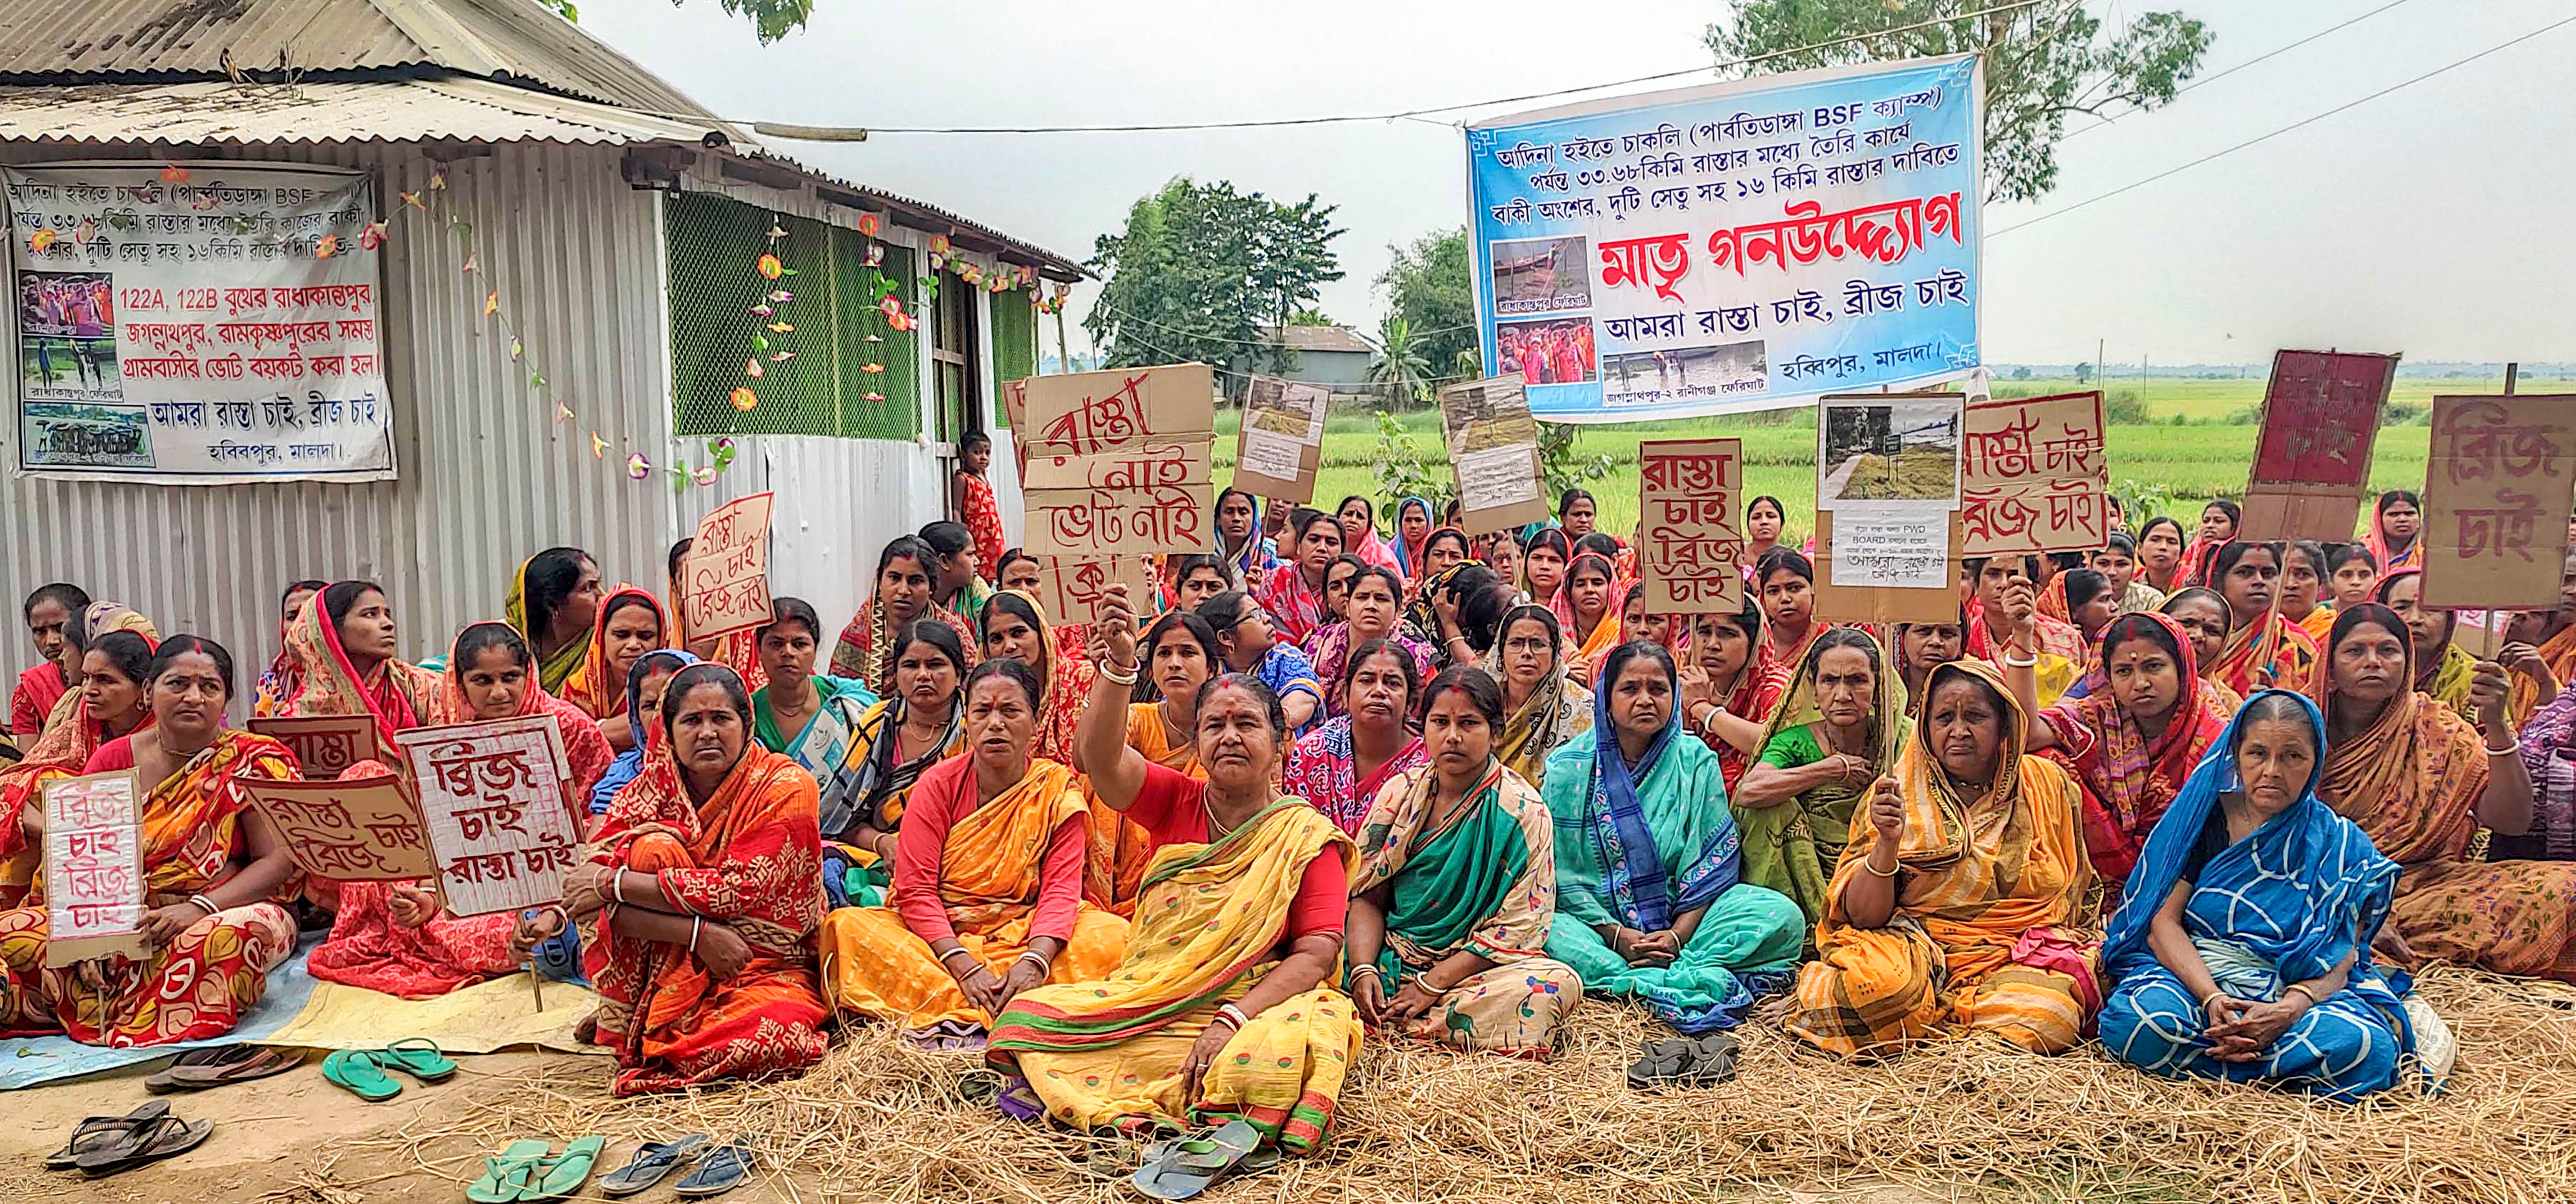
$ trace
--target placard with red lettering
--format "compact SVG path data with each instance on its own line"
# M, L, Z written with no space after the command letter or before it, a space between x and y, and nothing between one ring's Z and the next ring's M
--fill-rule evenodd
M2100 549L2107 542L2108 520L2104 497L2108 485L2100 391L2027 398L1990 398L1970 401L1966 407L1961 470L1963 557L1982 557L2020 553Z
M1740 439L1647 442L1639 446L1642 527L1639 566L1647 588L1645 605L1650 614L1734 613L1742 608L1745 537L1740 513L1743 465Z
M245 776L238 783L247 800L271 821L299 867L313 877L335 881L407 881L435 877L437 868L419 803L407 791L396 774L389 773L345 780L275 780Z
M1150 614L1152 576L1148 560L1142 556L1121 556L1079 561L1039 555L1040 574L1039 597L1051 621L1060 625L1096 622L1098 602L1109 584L1127 584L1129 604L1140 617Z
M560 901L563 874L582 856L583 843L568 803L568 775L555 716L546 715L402 732L397 738L412 768L446 909L460 917L518 910Z
M0 168L7 196L17 468L42 477L168 485L394 479L394 404L386 383L378 220L383 214L371 172L331 167L207 161L175 174L161 163ZM460 292L457 317L472 313Z
M766 492L731 501L709 513L699 524L681 569L683 626L693 639L715 638L767 624L772 616L772 598L766 575L773 494Z
M2392 355L2277 350L2263 405L2256 451L2239 525L2240 537L2259 540L2296 539L2347 540L2355 530L2366 490L2375 436L2400 356Z
M249 728L254 732L277 740L288 748L305 779L330 779L339 777L348 768L363 761L386 759L380 748L375 720L369 715L318 715L250 719Z
M1023 463L1025 548L1031 555L1089 561L1115 555L1203 551L1213 545L1211 448L1215 379L1206 364L1186 364L1034 378L1025 381L1027 455Z
M147 907L139 826L143 794L133 770L49 781L42 788L45 825L43 864L47 921L45 965L58 968L113 955L142 956L148 949L140 930Z
M1033 463L1044 457L1086 455L1148 442L1175 443L1203 442L1212 439L1215 395L1213 370L1205 364L1191 363L1027 378L1024 382L1022 423L1015 428Z
M2421 605L2430 608L2510 609L2555 607L2561 602L2566 530L2572 506L2576 506L2576 395L2520 395L2512 396L2436 396L2433 401L2423 537L2424 559Z

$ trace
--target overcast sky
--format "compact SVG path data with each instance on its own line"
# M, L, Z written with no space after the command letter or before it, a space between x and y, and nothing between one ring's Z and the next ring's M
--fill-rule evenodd
M2575 24L2229 156L2060 216L2058 211L2537 29L2570 13L2552 0L2412 0L2185 95L2173 105L2067 139L2058 189L2039 203L1988 208L1984 341L1994 363L2089 360L2100 337L2114 362L2260 362L2280 345L2405 352L2410 360L2576 359L2564 316L2576 308L2576 224L2568 221L2576 115L2565 86ZM978 0L977 4L818 0L812 25L767 48L714 0L583 0L581 24L728 118L871 126L1060 125L1213 121L1372 112L1486 100L1682 69L1710 61L1702 31L1728 7L1716 1L1567 4L1560 0L1325 0L1257 5L1228 0ZM1461 134L1448 126L1396 120L1257 130L1023 135L881 134L862 145L773 142L787 154L868 184L936 203L1080 260L1138 197L1179 174L1338 205L1345 280L1324 287L1325 311L1373 331L1385 299L1371 284L1392 244L1465 221ZM2385 5L2389 0L2188 0L2217 35L2202 74L2213 74ZM1563 102L1552 100L1441 114L1452 122ZM2155 6L2096 2L2107 15Z

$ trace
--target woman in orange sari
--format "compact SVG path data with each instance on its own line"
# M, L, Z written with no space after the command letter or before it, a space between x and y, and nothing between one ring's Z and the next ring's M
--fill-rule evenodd
M2198 585L2215 587L2219 574L2212 569L2211 560L2220 548L2237 540L2237 533L2242 511L2238 504L2226 498L2216 498L2205 505L2200 516L2198 535L2186 549L2176 586Z
M2285 558L2279 589L2281 614L2284 619L2297 625L2322 645L2334 618L2327 554L2322 546L2313 540L2287 541L2280 545Z
M2470 692L2489 738L2448 708L2414 689L2413 643L2403 620L2385 606L2367 602L2344 611L2331 630L2333 654L2315 690L2326 717L2328 743L2317 791L2335 811L2359 825L2380 853L2401 867L2396 897L2376 951L2401 968L2439 960L2506 974L2576 981L2576 861L2470 861L2468 846L2480 826L2507 837L2528 833L2535 813L2533 782L2504 715L2510 688L2504 669L2488 661L2477 664Z
M813 942L822 907L816 783L808 773L752 740L750 695L737 674L722 665L698 664L679 671L666 688L660 736L645 773L616 797L591 847L589 860L565 875L565 907L582 925L589 976L601 996L596 1038L616 1054L615 1094L626 1095L788 1074L818 1062L826 1048Z
M2554 610L2523 613L2507 627L2506 640L2533 644L2551 674L2562 684L2576 682L2576 548L2571 548L2564 561L2560 603ZM2528 715L2541 706L2540 689L2534 681L2518 681L2513 688L2512 713Z
M2415 491L2392 490L2380 494L2362 541L2384 573L2422 565L2423 548L2421 537L2422 499Z
M1218 672L1223 657L1212 625L1195 613L1176 611L1160 615L1139 642L1140 673L1152 688L1153 701L1129 702L1125 743L1151 763L1201 782L1208 774L1197 760L1193 736L1201 687ZM1153 846L1148 833L1097 798L1085 778L1083 787L1090 814L1084 896L1089 903L1123 917L1131 916ZM1078 773L1086 773L1078 743L1071 766Z
M2265 687L2307 692L2318 678L2318 641L2274 606L2282 562L2277 545L2234 541L2219 548L2211 562L2212 585L2229 608L2231 632L2209 674L2241 699Z
M395 734L433 721L441 687L439 676L401 660L393 610L381 587L365 581L341 581L315 596L289 627L278 714L282 717L318 715L370 715L375 719L381 752L392 753Z
M0 906L17 906L34 880L40 847L23 823L31 813L41 819L41 788L46 781L79 775L91 756L105 743L149 726L153 719L143 680L158 639L149 621L116 602L93 602L65 628L65 658L83 670L80 683L56 701L45 722L44 732L16 763L0 769Z
M1078 626L1051 626L1044 611L1032 595L1007 590L988 597L981 612L983 658L1017 658L1038 676L1040 693L1033 735L1034 745L1023 750L1034 757L1064 765L1072 764L1073 729L1093 683L1094 669L1080 643L1083 633Z
M151 951L142 957L113 955L61 968L44 967L49 919L39 889L26 905L0 913L0 966L7 978L0 1020L11 1033L61 1032L84 1044L131 1048L213 1038L231 1031L265 991L267 974L292 955L297 929L279 899L291 892L296 869L284 841L238 789L238 776L294 780L297 770L285 747L264 736L222 727L235 680L232 658L219 644L181 635L163 644L144 675L155 723L97 749L81 772L132 770L148 792L142 801L141 856L147 894L141 932Z
M651 650L665 646L664 637L671 627L659 601L646 590L623 584L608 593L598 607L586 653L558 696L597 722L616 752L629 736L625 724L605 722L623 715L627 675L635 660Z
M1620 644L1620 608L1612 591L1617 575L1609 558L1586 551L1575 556L1568 567L1562 591L1562 605L1551 608L1571 617L1563 632L1570 647L1565 654L1569 678L1588 687L1602 655Z

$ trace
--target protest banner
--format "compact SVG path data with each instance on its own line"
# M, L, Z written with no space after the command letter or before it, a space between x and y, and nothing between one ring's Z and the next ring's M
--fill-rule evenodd
M1129 604L1141 623L1151 615L1151 571L1146 556L1120 556L1080 561L1048 556L1036 557L1040 567L1039 597L1050 621L1059 625L1096 622L1098 602L1110 584L1127 585Z
M768 624L772 617L772 598L766 574L774 494L765 492L733 500L707 514L699 523L681 568L683 627L693 641L710 639Z
M149 952L140 927L147 908L140 826L143 793L134 770L47 781L41 789L44 821L43 866L47 922L44 964L51 969L114 955L141 957Z
M1212 370L1201 363L1032 378L1024 382L1025 425L1018 429L1029 449L1023 465L1025 548L1032 555L1092 561L1114 555L1203 551L1213 544L1211 463L1214 387Z
M313 877L335 881L405 881L435 877L437 871L420 806L393 773L355 779L284 781L245 776L238 781L243 794L275 827L300 869Z
M1439 392L1445 444L1453 470L1463 529L1472 532L1500 531L1550 517L1537 441L1537 424L1530 412L1523 383L1516 377L1501 376L1454 385Z
M2011 554L2099 549L2107 543L2108 519L2104 498L2108 486L2101 393L2090 392L2027 398L1969 400L1965 410L1961 463L1961 524L1965 539L1959 555L1972 558Z
M1320 460L1320 449L1330 394L1323 385L1255 375L1248 386L1238 441L1233 487L1272 501L1301 504L1312 501Z
M412 769L430 845L435 855L439 892L447 910L461 917L520 910L560 901L563 872L579 861L583 844L567 799L567 775L557 719L544 715L407 731L396 737Z
M1938 516L1947 533L1927 539L1921 523L1909 517L1886 523L1863 514L1818 512L1815 542L1814 618L1819 622L1918 623L1960 623L1961 597L1957 581L1961 525L1955 512L1941 512ZM1852 563L1838 564L1837 555L1846 556Z
M1743 464L1740 439L1647 441L1639 446L1642 528L1639 564L1647 589L1645 603L1648 613L1685 614L1738 612L1742 607L1745 542L1740 509Z
M2335 538L2355 530L2366 492L2374 439L2400 356L2390 355L2277 350L2261 411L2257 446L2238 528L2240 539Z
M1546 422L1618 422L1699 416L1801 405L1821 393L1943 381L1978 363L1983 81L1978 55L1956 55L1759 76L1737 81L1570 104L1473 123L1465 130L1471 208L1468 226L1483 364L1526 381L1532 413Z
M2576 497L2576 395L2517 395L2509 396L2436 396L2433 400L2424 521L2421 607L2438 609L2550 609L2560 604L2566 547L2564 535Z
M1028 378L1022 384L1022 416L1015 429L1030 449L1030 460L1087 455L1143 443L1192 443L1212 440L1214 408L1214 373L1208 365L1191 363Z
M341 168L201 163L185 181L167 181L159 164L0 168L14 224L8 252L14 304L16 467L40 477L166 485L203 485L306 480L354 482L394 479L394 408L386 382L378 256L357 245L380 212L371 173Z
M372 715L324 715L250 719L248 726L255 733L273 738L288 748L304 778L311 780L336 778L358 762L387 759L379 744L378 731Z

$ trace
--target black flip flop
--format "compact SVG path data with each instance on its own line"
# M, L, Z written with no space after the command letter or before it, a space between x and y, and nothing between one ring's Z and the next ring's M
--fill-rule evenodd
M1732 1081L1737 1077L1737 1057L1740 1051L1740 1041L1731 1033L1720 1031L1702 1035L1693 1042L1695 1053L1688 1069L1679 1081L1682 1086L1703 1088L1719 1086Z
M598 1186L603 1195L614 1198L635 1194L655 1186L677 1167L700 1156L712 1139L708 1134L691 1134L668 1142L644 1144L626 1164L599 1180Z
M1697 1051L1694 1043L1684 1038L1644 1042L1643 1055L1629 1067L1627 1077L1629 1086L1634 1090L1649 1091L1676 1080L1690 1065Z
M45 1169L55 1171L76 1169L85 1144L93 1148L103 1144L112 1135L121 1135L140 1125L155 1121L168 1114L169 1104L163 1100L148 1101L123 1117L87 1117L80 1122L62 1149L47 1156L44 1163Z
M78 1170L92 1178L109 1176L141 1165L187 1152L202 1144L216 1127L212 1120L188 1122L174 1115L165 1115L130 1130L119 1139L81 1153L77 1160Z
M257 1049L246 1045L224 1045L193 1049L183 1052L168 1066L144 1079L143 1084L148 1093L164 1094L185 1089L180 1084L181 1070L194 1071L218 1067L250 1057Z

